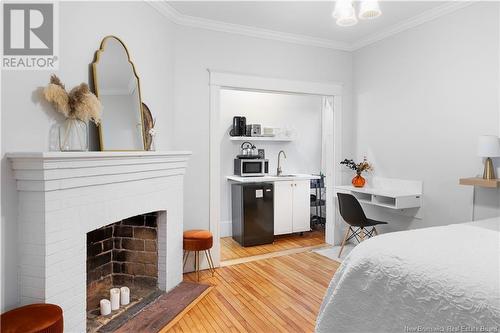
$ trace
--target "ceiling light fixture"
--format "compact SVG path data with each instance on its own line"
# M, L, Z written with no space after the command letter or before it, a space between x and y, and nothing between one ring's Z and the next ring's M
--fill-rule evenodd
M378 17L382 14L380 8L379 4L377 0L366 0L361 2L360 7L359 18L362 19L373 19Z
M355 14L355 10L353 6L352 0L337 0L336 2L335 9L332 15L336 20L337 25L345 27L356 25L358 21Z
M356 25L358 22L353 4L353 0L337 0L335 4L335 9L332 15L336 20L336 24L340 26L345 27ZM360 5L359 18L362 19L372 19L376 18L382 14L379 5L378 0L363 0Z

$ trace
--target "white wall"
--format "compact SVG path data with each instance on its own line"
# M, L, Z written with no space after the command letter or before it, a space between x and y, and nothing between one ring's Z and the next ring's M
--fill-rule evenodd
M269 174L276 174L278 152L284 149L287 159L281 158L281 166L284 174L297 173L320 174L322 143L321 137L322 119L322 97L317 95L306 95L247 91L222 89L220 99L220 128L222 140L221 145L221 168L220 172L221 186L221 237L231 236L231 187L225 176L234 175L234 159L240 152L241 141L230 141L229 130L231 129L233 116L245 116L248 124L256 123L265 126L292 129L295 133L295 140L291 142L270 142L254 141L250 136L247 141L252 142L257 148L265 149L266 158L269 162Z
M175 79L175 148L194 151L186 176L184 224L186 229L195 228L209 229L209 93L207 69L294 80L340 82L344 83L343 114L344 134L343 147L344 151L352 151L354 147L354 135L353 116L351 110L351 53L324 49L236 35L178 26L176 30Z
M476 155L477 137L481 134L499 134L499 106L498 101L499 77L499 47L498 4L490 2L474 4L458 11L384 40L355 52L353 60L354 86L354 102L357 113L357 157L365 155L374 163L376 175L394 178L424 180L424 202L422 220L413 220L400 215L378 214L379 209L370 211L373 217L390 220L390 224L385 230L416 228L467 221L471 219L472 187L458 186L458 178L475 176L482 172L481 160ZM477 189L476 218L500 215L500 194L498 190Z
M60 67L57 73L69 89L82 82L90 82L90 65L103 37L107 35L116 35L124 41L128 48L141 80L142 98L157 118L159 150L172 147L173 121L173 40L171 24L149 5L143 2L60 2L60 26ZM11 169L4 156L6 151L49 151L49 133L54 123L60 119L48 105L40 104L37 88L48 84L50 72L42 71L2 71L1 105L2 145L1 155L2 159L1 169L2 173L1 186L2 207L1 246L3 255L1 263L2 279L2 296L0 300L0 313L17 305L17 256L16 252L17 230L16 220L17 208L17 194Z

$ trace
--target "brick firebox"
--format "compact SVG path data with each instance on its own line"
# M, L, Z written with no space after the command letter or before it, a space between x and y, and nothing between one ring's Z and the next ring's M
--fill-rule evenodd
M130 218L100 228L87 233L87 311L98 308L100 299L109 299L109 290L113 287L128 286L133 294L142 293L146 290L156 290L158 282L158 257L157 234L157 213L151 213Z

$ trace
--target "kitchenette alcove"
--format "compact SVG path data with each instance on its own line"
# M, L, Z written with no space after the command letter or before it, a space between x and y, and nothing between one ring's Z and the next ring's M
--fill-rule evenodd
M174 151L138 152L23 152L6 154L11 161L17 183L18 197L19 290L21 304L40 303L52 303L61 306L64 312L64 327L67 332L86 332L87 280L87 233L136 216L155 212L157 251L157 288L168 292L182 281L183 184L183 180L190 152Z

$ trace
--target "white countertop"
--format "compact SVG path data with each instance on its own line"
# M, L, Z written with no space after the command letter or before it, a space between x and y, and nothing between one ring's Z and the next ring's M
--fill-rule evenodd
M273 175L259 176L253 177L229 176L226 177L228 181L236 182L241 183L246 183L267 182L284 181L303 180L320 179L321 177L317 175L301 174L290 174L292 175L279 176Z

